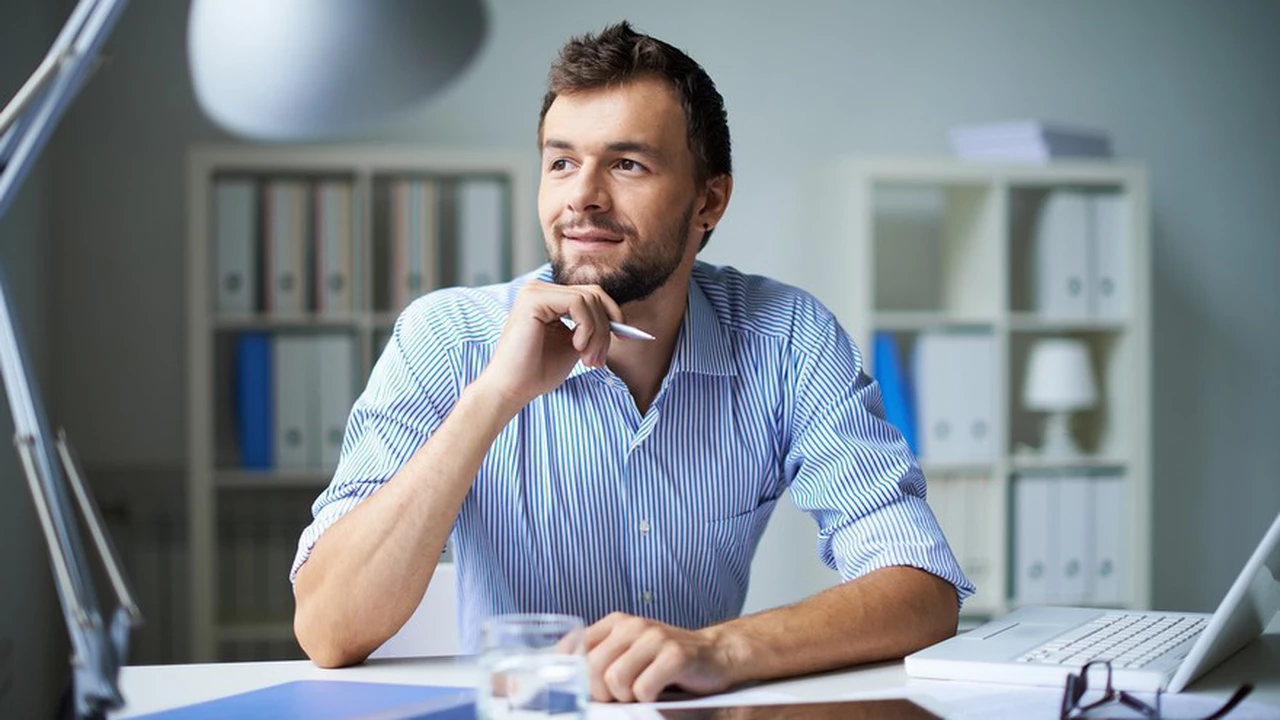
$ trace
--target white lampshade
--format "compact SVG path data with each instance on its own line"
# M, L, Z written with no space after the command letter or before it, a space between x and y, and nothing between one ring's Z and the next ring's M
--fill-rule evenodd
M417 104L458 75L477 53L485 36L486 16L481 0L193 0L189 15L188 36L189 65L196 98L207 115L230 133L263 140L297 140L318 139L348 133L380 122Z
M1083 341L1063 338L1039 339L1031 348L1023 391L1023 406L1030 410L1053 412L1066 412L1090 408L1097 402L1097 391L1087 346Z

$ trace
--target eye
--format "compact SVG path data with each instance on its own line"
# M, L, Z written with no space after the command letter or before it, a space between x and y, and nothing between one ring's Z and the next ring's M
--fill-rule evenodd
M640 162L625 158L618 161L617 166L619 169L625 172L639 172L644 170L645 168Z
M564 171L567 167L567 161L562 158L558 158L551 161L548 167L549 171L557 172Z

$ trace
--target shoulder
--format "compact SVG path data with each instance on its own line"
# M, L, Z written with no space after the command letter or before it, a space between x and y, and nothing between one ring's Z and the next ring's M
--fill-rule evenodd
M728 332L784 339L795 344L803 345L831 332L837 325L833 313L810 293L797 287L763 276L744 273L730 266L717 266L700 262L695 265L693 278L713 308L723 328Z

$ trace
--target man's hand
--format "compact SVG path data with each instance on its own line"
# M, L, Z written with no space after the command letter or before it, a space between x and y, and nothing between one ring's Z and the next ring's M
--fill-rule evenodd
M597 701L653 702L666 687L674 686L693 693L706 694L723 691L732 684L730 653L721 635L710 629L689 631L616 611L585 630L592 698Z
M520 290L494 354L479 380L519 409L536 397L554 389L562 384L578 359L591 368L605 365L611 337L609 320L622 321L623 315L617 304L597 285L566 286L531 280ZM571 331L560 318L568 316L576 325Z

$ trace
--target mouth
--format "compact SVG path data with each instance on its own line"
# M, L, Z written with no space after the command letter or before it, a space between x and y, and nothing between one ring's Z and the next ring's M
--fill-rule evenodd
M621 242L623 238L619 235L602 231L591 229L584 230L567 230L562 232L563 239L573 242L594 244L603 243L613 244Z

